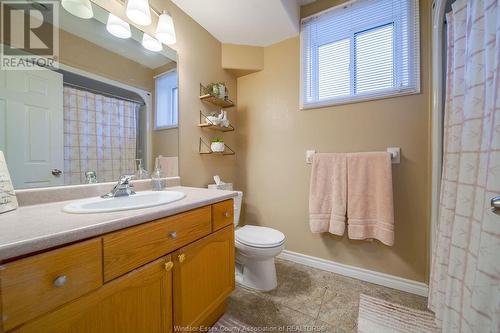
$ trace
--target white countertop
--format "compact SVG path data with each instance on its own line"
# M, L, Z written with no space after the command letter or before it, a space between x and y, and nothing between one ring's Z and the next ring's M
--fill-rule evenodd
M73 242L158 219L232 198L236 196L236 192L230 191L213 190L178 186L166 189L184 192L186 197L178 201L164 205L148 208L107 213L87 214L71 214L63 212L62 208L67 204L76 200L55 202L21 207L14 211L0 214L0 261L51 248Z

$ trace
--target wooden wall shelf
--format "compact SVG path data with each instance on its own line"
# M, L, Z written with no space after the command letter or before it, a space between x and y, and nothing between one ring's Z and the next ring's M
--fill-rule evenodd
M205 114L200 110L199 117L199 122L198 127L205 128L215 131L223 132L227 132L234 131L235 129L230 123L228 127L217 125L211 122Z
M209 93L208 89L200 83L200 100L222 108L229 108L235 106L235 104L226 96L225 98L221 98L213 95Z
M204 123L200 123L202 124L198 124L198 127L204 128L216 131L224 132L228 132L233 131L235 130L233 126L231 125L228 126L230 127L225 127L212 124Z
M205 94L207 95L202 95L200 96L200 100L207 102L219 107L223 108L227 108L235 106L235 105L232 101L228 99L224 99L213 96L209 94Z
M216 106L220 108L228 108L236 106L231 100L227 98L227 94L224 98L221 98L211 95L209 90L200 83L200 95L199 97L202 102L206 102ZM213 152L211 149L211 144L207 142L200 137L199 140L199 154L204 155L215 155L220 156L231 155L235 155L235 151L228 146L224 143L225 148L224 152ZM228 127L217 125L210 121L206 115L200 110L200 117L198 127L213 130L213 131L226 132L234 131L235 129L230 123Z
M217 155L221 156L228 155L235 155L235 152L231 152L233 151L229 152L200 152L201 155Z
M204 155L216 155L220 156L231 155L235 155L235 151L225 144L224 145L226 149L224 152L213 152L211 149L209 144L207 143L200 137L199 140L199 154Z

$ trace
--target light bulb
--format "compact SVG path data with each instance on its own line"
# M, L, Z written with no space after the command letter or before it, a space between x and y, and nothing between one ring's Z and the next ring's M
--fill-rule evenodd
M126 10L126 14L129 19L133 22L137 24L142 26L146 26L151 24L151 16L149 4L148 0L128 0Z
M107 23L106 26L107 31L116 37L125 39L131 37L131 30L129 24L123 20L116 16L110 13L108 17Z
M154 52L158 52L162 50L163 48L161 42L160 42L156 39L145 33L144 32L142 42L142 46L147 49Z
M172 18L165 10L159 17L158 23L156 31L155 36L160 42L167 44L176 44L176 37L174 25Z
M93 17L93 13L92 6L90 0L62 0L62 5L64 9L73 15L84 19L89 19Z

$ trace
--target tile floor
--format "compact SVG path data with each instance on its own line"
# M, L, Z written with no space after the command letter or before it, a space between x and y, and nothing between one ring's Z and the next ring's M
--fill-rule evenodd
M280 331L333 332L337 333L356 332L359 297L361 293L422 310L426 310L427 298L335 274L330 272L312 268L288 261L277 259L278 288L269 292L259 292L251 290L239 285L230 297L227 304L226 315L246 325L258 328L255 332Z

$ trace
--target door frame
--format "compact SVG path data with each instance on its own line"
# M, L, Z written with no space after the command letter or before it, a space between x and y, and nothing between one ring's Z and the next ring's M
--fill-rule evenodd
M429 256L430 260L429 264L432 265L432 256L435 243L439 215L439 197L441 181L443 134L442 126L443 124L443 77L443 65L442 61L444 53L442 46L443 40L443 26L446 4L446 0L434 0L432 6L432 109L431 148L431 205L430 248Z

